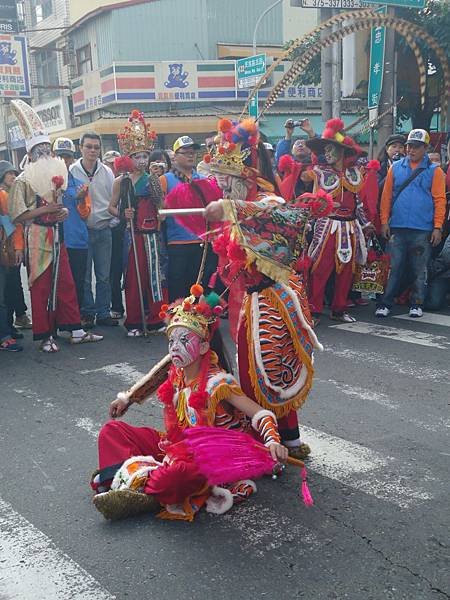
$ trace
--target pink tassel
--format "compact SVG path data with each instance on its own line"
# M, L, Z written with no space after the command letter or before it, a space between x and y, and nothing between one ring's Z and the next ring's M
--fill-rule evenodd
M302 496L304 504L308 507L313 505L314 503L313 499L310 492L307 482L307 472L305 467L303 467L301 471L301 475L302 481L301 488Z
M209 282L208 281L208 286L210 289L214 289L216 285L217 281L218 274L216 270L211 276Z

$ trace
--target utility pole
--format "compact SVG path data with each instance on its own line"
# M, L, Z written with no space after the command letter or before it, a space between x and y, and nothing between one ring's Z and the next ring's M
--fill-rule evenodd
M341 73L342 69L341 67L342 61L341 46L341 42L337 42L333 44L331 49L332 61L331 75L332 79L332 118L341 118ZM334 10L333 15L338 14L339 10ZM337 26L333 26L333 32L337 30Z
M321 105L322 119L325 122L332 118L333 112L333 71L332 67L333 63L333 51L332 47L328 47L321 50L321 56L322 103ZM320 19L321 23L331 18L333 13L332 9L326 8L320 8ZM330 31L329 28L321 33L321 39L323 39L329 35Z
M395 35L395 29L387 28L386 32L384 74L380 105L380 112L383 116L380 118L378 126L378 149L383 147L387 138L395 131L394 110L394 106L397 100L395 96L396 82L396 76ZM388 7L387 15L391 16L395 16L395 7Z

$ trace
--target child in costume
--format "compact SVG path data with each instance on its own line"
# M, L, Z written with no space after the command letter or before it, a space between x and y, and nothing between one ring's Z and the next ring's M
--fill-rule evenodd
M216 175L219 186L229 192L222 201L211 203L206 210L206 218L211 221L226 219L220 234L213 246L220 256L220 275L227 283L231 282L230 296L236 296L235 287L239 290L240 318L236 336L240 383L245 393L263 407L272 410L278 418L282 443L287 445L292 456L303 458L310 453L309 445L301 443L297 412L306 399L312 384L313 372L313 348L321 348L314 332L302 276L302 255L305 250L305 237L310 219L329 212L331 199L325 194L301 196L299 202L287 204L268 187L261 188L257 147L258 131L255 123L249 119L234 125L221 120L219 124L220 142L210 161L211 172ZM256 193L251 201L245 194L245 190L254 189L256 184Z
M95 506L106 518L115 519L163 507L161 518L192 520L196 512L205 504L208 511L218 513L224 512L256 491L256 485L250 480L236 482L227 488L211 488L195 463L188 456L167 454L165 449L183 437L183 431L188 428L204 425L242 432L254 431L267 447L275 460L285 460L288 454L286 448L281 446L275 416L271 411L265 410L245 395L232 375L221 368L226 361L218 346L218 355L212 348L216 339L220 309L217 295L203 296L203 288L197 284L191 287L191 296L170 307L164 306L162 315L167 319L167 332L169 343L169 355L128 393L120 394L110 407L110 415L114 419L123 415L132 403L141 402L151 394L154 381L163 375L166 379L158 389L158 395L164 406L165 433L148 427L139 428L114 420L107 422L100 431L98 440L99 468L91 483L97 494L93 500Z
M133 110L122 132L117 136L124 158L116 159L115 170L123 173L117 177L113 185L113 194L109 209L110 213L128 221L130 228L134 227L133 236L129 228L125 239L127 247L127 264L125 278L126 319L124 325L128 332L128 337L141 337L145 329L161 329L162 323L159 315L162 304L167 301L167 286L164 268L164 259L160 237L160 223L158 219L158 209L162 202L162 191L158 178L146 172L156 133L152 132L139 111ZM142 303L144 307L146 323L143 323Z

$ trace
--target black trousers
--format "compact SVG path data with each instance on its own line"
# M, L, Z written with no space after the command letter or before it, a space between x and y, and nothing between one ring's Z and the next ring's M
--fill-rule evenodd
M112 251L110 273L111 297L111 310L120 313L124 313L122 290L123 262L123 256L124 234L126 225L123 222L111 229L112 237Z
M87 263L88 249L80 249L66 248L68 254L70 266L76 289L78 304L81 311L82 302L83 302L85 278Z
M12 267L8 269L6 276L6 285L4 295L5 302L7 307L7 317L9 326L13 325L14 316L19 317L23 316L27 311L27 307L25 303L20 271L20 267Z
M192 244L172 244L168 245L168 279L169 301L172 302L178 299L187 297L191 286L196 282L200 268L203 251L203 244L194 243ZM201 282L204 288L208 289L208 283L212 274L216 271L218 262L217 256L209 245L203 278Z

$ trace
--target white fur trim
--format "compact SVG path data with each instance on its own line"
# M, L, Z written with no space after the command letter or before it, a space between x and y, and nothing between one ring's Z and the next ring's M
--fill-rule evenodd
M213 486L211 490L211 494L206 503L206 511L210 513L219 515L223 514L232 508L233 504L233 496L230 490L217 486Z
M261 419L266 416L271 416L274 420L275 423L277 423L277 420L275 415L272 411L264 409L261 409L253 416L251 420L251 424L254 430L258 432L258 424Z
M132 482L136 478L143 475L148 475L153 470L162 466L162 463L159 462L150 455L148 456L133 456L126 460L121 466L116 473L111 484L111 490L122 489L129 489ZM143 466L132 474L128 474L128 480L125 484L121 476L123 471L127 469L128 465L138 461L146 462L150 464Z
M117 400L129 401L129 394L126 392L119 392L116 397Z

